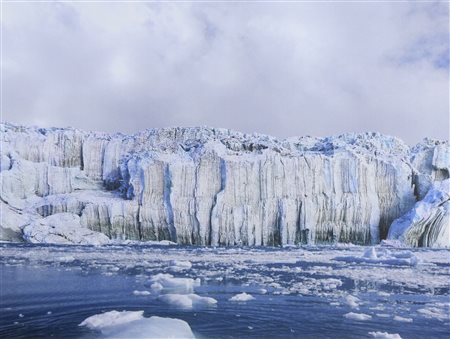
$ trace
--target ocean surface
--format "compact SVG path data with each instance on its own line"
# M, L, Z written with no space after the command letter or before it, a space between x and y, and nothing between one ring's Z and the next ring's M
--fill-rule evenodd
M100 338L103 333L78 325L85 319L93 315L111 311L144 311L144 317L158 316L181 319L187 322L197 338L370 338L383 334L397 334L402 338L448 338L450 333L450 321L449 317L450 251L442 250L397 248L388 245L372 247L349 246L269 248L211 248L144 245L72 246L14 244L2 243L0 263L1 277L0 338L31 338L44 337L67 338ZM176 302L186 294L214 298L218 303L199 303L191 306ZM254 298L247 301L229 300L243 291ZM171 301L163 297L168 294L175 296Z

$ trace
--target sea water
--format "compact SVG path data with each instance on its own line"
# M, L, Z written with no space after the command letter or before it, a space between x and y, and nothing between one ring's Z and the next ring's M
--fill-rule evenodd
M85 338L101 337L101 333L79 325L85 319L93 315L111 311L144 311L144 317L158 316L182 319L188 323L197 338L350 338L373 337L380 333L397 334L403 338L447 338L450 332L449 305L450 259L448 250L394 248L387 246L366 247L352 246L269 248L212 248L169 246L123 245L95 247L89 246L66 246L11 244L3 243L1 247L1 301L0 338L30 337ZM185 305L186 295L211 298L218 302L202 302ZM242 292L252 297L245 301L238 301ZM153 285L159 280L162 286Z

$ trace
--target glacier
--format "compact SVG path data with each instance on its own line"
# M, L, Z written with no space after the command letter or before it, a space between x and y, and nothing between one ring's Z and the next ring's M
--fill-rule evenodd
M376 133L353 133L321 138L307 136L282 139L260 134L246 134L224 129L202 127L149 129L132 135L91 132L70 128L49 128L27 127L1 123L0 203L1 213L0 240L13 241L48 242L101 245L110 241L171 241L179 244L216 246L223 245L276 246L281 245L351 243L363 245L376 244L387 238L401 241L410 246L450 247L449 197L450 146L448 141L428 139L411 148L397 138Z

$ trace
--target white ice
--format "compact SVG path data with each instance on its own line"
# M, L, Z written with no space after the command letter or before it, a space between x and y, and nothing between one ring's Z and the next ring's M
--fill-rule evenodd
M373 317L367 314L361 313L359 313L349 312L344 315L345 318L358 321L366 321L371 319Z
M169 304L169 305L185 309L194 309L213 306L217 304L217 300L213 298L209 297L203 297L196 294L165 294L160 296L159 299Z
M69 244L101 245L108 244L110 241L108 237L102 233L93 231L84 226L81 225L80 216L68 213L60 213L36 220L23 228L23 237L28 241L34 243L46 243Z
M243 302L250 301L255 299L256 298L251 295L252 294L248 294L244 292L243 293L237 294L230 298L229 300L232 301Z
M91 240L79 241L78 236L96 238L86 228L104 234L115 243L122 241L169 241L181 244L210 245L280 245L288 248L300 244L333 244L337 242L365 244L376 244L388 233L391 222L405 215L413 229L409 243L420 246L444 246L450 231L446 224L450 203L443 200L444 205L433 206L431 214L415 213L417 200L422 200L433 185L446 180L450 167L450 147L447 141L427 139L412 148L396 138L376 133L350 133L325 138L301 137L278 139L267 135L249 134L214 128L172 128L150 129L131 135L99 133L71 129L26 127L0 123L2 183L0 193L3 215L0 231L0 240L22 240L26 226L25 241L91 243ZM44 219L51 215L63 225L63 212L80 217L81 227L72 228L82 233L77 236L66 230L50 230ZM423 218L410 218L412 214Z
M398 334L391 334L387 332L383 332L378 331L374 332L369 332L369 335L376 339L402 339L400 335Z
M133 294L139 296L144 296L151 295L151 292L145 290L141 291L137 290L135 290L134 289Z
M195 286L200 286L200 280L197 279L195 280L191 278L176 278L170 274L160 273L153 276L150 281L152 282L152 289L156 290L160 290L166 293L167 292L189 293L193 293Z
M79 326L85 326L93 330L99 330L107 338L140 338L144 339L149 338L155 339L170 338L195 338L188 323L180 319L166 318L154 316L146 319L143 315L144 311L125 311L119 312L114 310L105 313L94 315L84 320Z
M190 261L176 260L171 260L170 263L170 268L172 271L176 271L176 272L190 269L192 267L192 263Z

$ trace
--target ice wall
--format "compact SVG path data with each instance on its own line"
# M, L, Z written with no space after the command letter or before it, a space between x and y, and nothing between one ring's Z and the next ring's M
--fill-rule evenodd
M281 140L265 135L250 135L222 129L204 128L175 128L151 129L131 136L82 131L74 129L44 129L1 124L1 237L7 241L21 238L25 226L38 228L40 219L59 214L67 218L67 213L78 216L79 227L102 233L113 239L154 240L169 240L185 244L212 245L283 245L288 244L350 242L361 244L374 244L387 237L390 224L412 208L418 199L422 199L433 183L449 178L449 142L427 140L411 149L398 139L376 133L352 134L324 138L302 137Z

